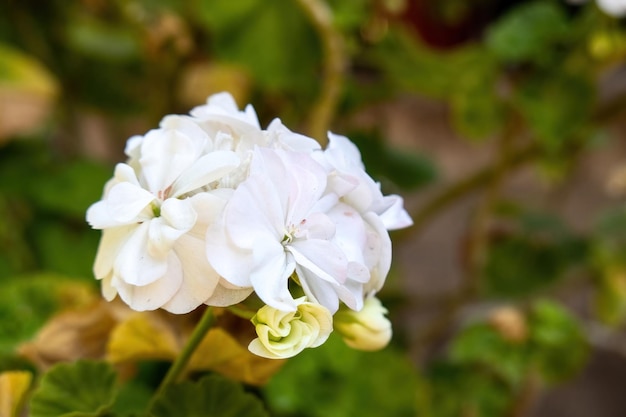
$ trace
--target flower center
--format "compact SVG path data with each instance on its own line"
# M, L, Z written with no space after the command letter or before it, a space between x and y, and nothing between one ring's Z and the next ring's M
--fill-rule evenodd
M169 195L172 190L172 186L170 184L165 190L161 190L157 192L157 198L162 201L167 200L165 199L169 198Z
M297 236L299 232L299 228L295 225L291 224L284 230L284 234L283 239L281 243L284 245L286 245L292 242Z
M161 214L161 210L159 205L152 202L151 205L152 212L155 218L156 217L160 217Z

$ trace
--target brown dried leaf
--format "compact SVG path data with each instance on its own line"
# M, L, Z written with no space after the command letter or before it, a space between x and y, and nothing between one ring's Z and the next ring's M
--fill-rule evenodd
M134 313L118 325L112 332L107 350L107 358L114 363L119 364L149 359L174 360L181 351L186 343L200 315L200 311L185 315L175 315L158 312ZM270 360L258 357L249 352L244 342L238 340L231 332L238 333L242 331L238 326L247 321L227 316L223 309L214 309L215 315L219 317L218 323L227 327L213 327L204 338L192 356L187 371L215 371L232 379L255 385L263 384L282 366L282 361ZM249 323L245 323L244 330L250 327Z
M87 308L64 312L55 316L39 331L34 340L20 346L19 353L41 368L46 369L55 363L61 361L70 361L82 358L98 359L103 357L110 332L117 324L118 320L112 306L103 300Z

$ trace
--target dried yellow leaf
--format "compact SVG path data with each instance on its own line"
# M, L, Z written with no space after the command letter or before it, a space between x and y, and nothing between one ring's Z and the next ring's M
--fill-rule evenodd
M116 327L111 334L107 349L107 358L114 363L151 359L174 360L181 348L181 340L175 333L173 327L154 313L137 313L132 315Z
M269 360L255 355L248 351L247 347L240 344L232 335L222 328L216 327L209 331L190 359L189 370L213 370L232 379L237 380L253 385L263 385L282 366L283 360Z
M21 409L32 380L32 373L25 371L9 371L0 373L0 417L17 417Z

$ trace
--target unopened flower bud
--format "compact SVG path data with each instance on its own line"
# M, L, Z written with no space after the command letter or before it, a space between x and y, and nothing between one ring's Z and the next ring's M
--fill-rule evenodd
M252 318L252 322L255 326L258 337L249 344L248 349L256 355L273 359L288 358L296 355L306 348L319 346L325 342L332 331L332 314L322 305L305 301L305 296L295 300L298 305L296 311L282 311L267 305L258 310L257 314Z
M391 322L387 319L385 315L388 311L376 297L369 297L364 302L364 307L359 311L354 311L347 308L343 307L335 314L334 321L334 328L343 338L346 344L355 349L367 351L374 351L384 348L390 342L392 335L392 331Z
M497 330L504 339L512 343L522 343L528 338L528 330L526 320L522 312L515 308L506 306L494 310L489 318L490 324Z

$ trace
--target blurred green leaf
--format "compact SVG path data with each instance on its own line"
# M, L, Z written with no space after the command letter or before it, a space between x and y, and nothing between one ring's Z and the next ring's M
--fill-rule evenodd
M5 278L0 282L2 289L0 296L0 352L10 352L20 343L30 339L45 322L48 318L61 309L75 307L86 304L92 300L92 286L85 283L54 274L39 274L15 277L11 279ZM14 319L19 316L19 320Z
M562 71L554 74L538 74L525 80L516 93L514 99L538 140L547 151L555 152L567 149L566 146L572 144L588 122L595 99L595 90L586 75L580 74L569 74Z
M500 232L496 230L490 244L484 271L484 289L487 295L502 297L515 297L526 296L547 287L564 277L569 268L580 264L585 258L588 249L585 240L572 235L564 226L558 217L531 213L524 213L513 222L513 227Z
M85 225L81 227L69 227L63 224L57 219L48 220L40 219L34 223L32 229L35 233L33 237L33 248L37 256L40 269L73 277L89 280L93 278L92 270L100 239L100 231L91 230Z
M454 125L461 134L471 139L482 139L494 134L501 129L505 119L504 104L496 92L498 76L498 69L493 61L484 55L476 62L470 64L471 69L459 77L457 87L451 96L450 101Z
M480 45L472 44L444 52L432 50L423 44L407 30L395 26L390 28L388 35L369 52L366 57L372 67L381 69L387 83L393 87L392 91L405 92L415 92L438 98L447 98L453 96L466 77L473 78L477 66L492 66L492 61L485 56L485 51Z
M503 416L509 408L514 397L514 393L510 386L493 375L487 370L478 367L456 364L450 362L443 361L433 363L430 367L427 375L429 384L425 402L420 404L419 416L424 415L436 417L480 416Z
M212 374L204 377L197 382L185 382L169 387L158 397L150 411L151 415L155 417L178 417L182 416L191 417L267 417L268 415L264 409L263 404L260 400L251 394L245 392L240 384L216 374Z
M111 409L117 415L121 415L125 416L132 415L142 415L148 405L151 398L154 393L154 388L148 386L142 381L137 380L135 375L131 380L127 381L120 386L118 394Z
M49 168L36 182L30 182L28 192L35 203L40 208L71 216L77 219L83 220L88 207L100 199L104 185L111 175L109 167L86 160L76 160Z
M553 61L555 57L553 47L560 42L566 39L570 30L563 7L555 2L538 1L524 3L512 9L501 19L489 27L486 38L486 47L500 60L507 63L517 63L525 61L531 61L546 64Z
M504 381L513 386L519 385L528 370L528 364L527 353L523 347L523 343L519 341L509 341L492 326L488 324L481 323L466 328L454 341L450 348L450 360L456 363L478 366L485 368Z
M553 301L547 300L541 300L534 304L529 315L529 326L531 334L531 344L533 359L545 380L549 382L558 382L570 378L581 369L588 357L589 345L577 319L563 307Z
M66 40L68 45L75 53L103 60L118 61L124 61L138 57L140 50L139 39L130 26L117 24L107 24L102 21L87 17L80 16L76 16L73 20L72 24L66 27Z
M452 417L463 415L496 416L506 415L514 406L517 399L523 395L529 381L553 383L570 378L583 367L587 360L588 346L577 320L564 308L552 301L540 300L532 303L526 315L519 311L519 322L505 322L495 320L502 311L494 310L486 319L469 325L458 332L454 337L445 356L427 367L427 391L425 409L433 410L428 415L439 417ZM505 326L520 326L514 337Z
M626 245L626 209L621 206L616 208L610 209L605 211L598 216L593 232L593 250L594 260L599 267L626 267L626 253L623 249Z
M258 83L269 91L279 91L283 89L297 91L301 95L307 91L311 94L317 92L317 84L310 81L317 79L320 60L320 48L318 39L309 23L296 3L288 0L278 0L270 3L258 0L246 0L242 2L234 2L226 0L199 3L199 16L212 32L212 40L216 59L244 66L249 69Z
M431 159L423 155L393 147L387 144L377 133L359 132L350 135L350 139L357 145L361 153L364 164L367 168L368 173L377 180L388 180L398 187L408 190L416 189L432 182L437 176L436 168Z
M91 417L104 416L112 404L116 395L116 374L112 366L105 362L81 360L71 363L60 363L52 367L42 378L39 386L33 394L30 404L30 412L32 417Z
M372 4L371 0L353 0L348 2L340 0L329 0L328 3L332 9L333 13L334 24L339 28L345 31L352 31L362 29L362 27L367 20Z
M378 352L361 352L350 349L336 336L332 335L322 347L307 350L288 361L263 389L273 416L287 416L296 415L304 417L350 416L375 417L381 416L412 417L416 412L415 405L418 386L417 374L414 368L403 354L389 348Z
M93 203L101 198L104 185L111 175L111 168L104 164L84 159L63 160L54 156L46 143L39 141L16 144L3 149L0 153L0 191L11 197L24 199L40 210L74 218L80 221L84 221L86 209Z
M57 81L53 75L37 60L33 57L23 52L4 44L0 43L0 88L4 88L8 87L48 96L56 94L58 87Z
M605 323L612 325L620 325L626 318L626 252L624 248L626 244L626 210L622 207L608 210L600 215L593 233L591 245L591 254L593 266L597 272L596 289L594 302L595 314Z

